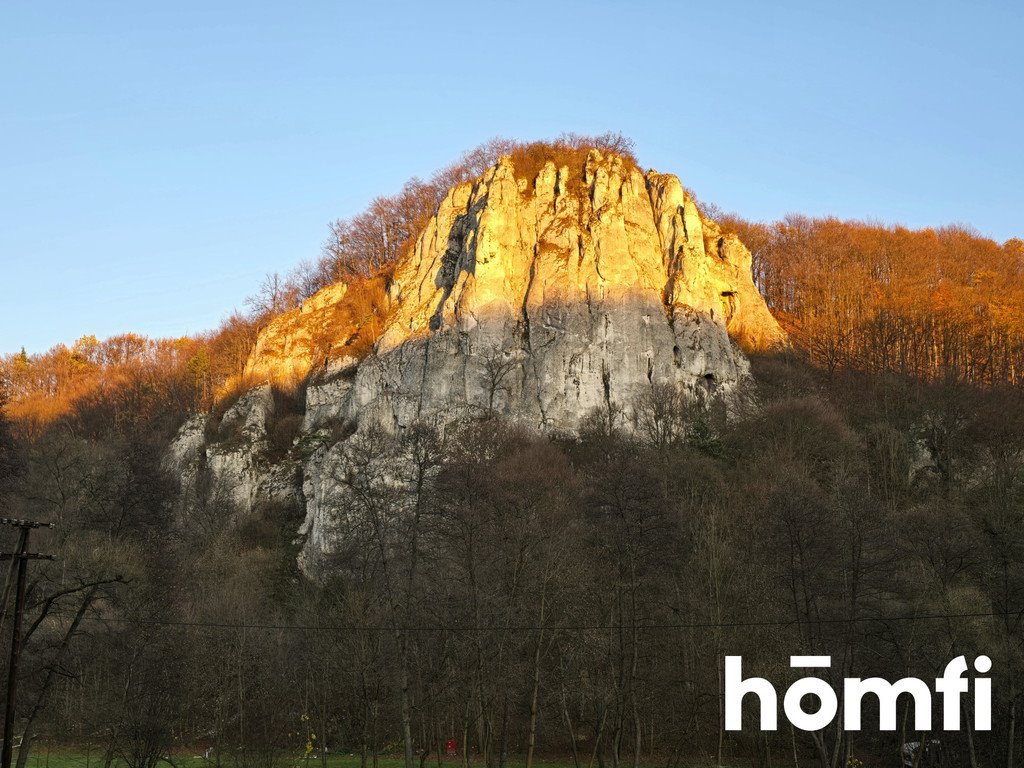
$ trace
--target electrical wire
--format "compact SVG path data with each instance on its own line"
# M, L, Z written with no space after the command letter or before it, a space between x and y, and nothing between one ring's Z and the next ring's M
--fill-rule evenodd
M278 631L394 632L474 632L507 631L511 632L562 631L573 632L611 630L630 625L592 624L564 625L416 625L406 626L366 625L312 625L302 624L196 621L118 618L111 618L92 616L84 619L95 622L121 624L136 626L224 629L244 629ZM878 623L956 619L989 618L1022 615L1024 611L988 611L956 614L929 614L807 620L800 619L724 622L696 622L641 624L635 625L638 630L663 630L764 627L802 625Z

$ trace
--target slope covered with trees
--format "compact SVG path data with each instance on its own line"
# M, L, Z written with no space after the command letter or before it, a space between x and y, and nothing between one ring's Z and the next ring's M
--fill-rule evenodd
M378 285L449 184L475 175L503 151L527 159L553 152L573 163L590 143L622 151L623 140L568 138L552 147L496 142L350 220L335 222L320 260L268 281L249 307L204 337L161 342L130 335L6 357L0 369L0 498L11 513L59 522L37 545L60 559L31 567L25 677L17 724L23 768L40 744L76 744L136 768L153 768L171 751L209 746L215 763L273 768L323 748L357 753L368 766L383 754L405 755L409 768L438 760L446 739L455 738L464 764L503 768L512 759L556 755L579 766L790 763L843 768L850 757L891 765L911 733L910 711L901 700L897 733L723 731L722 656L742 653L745 671L787 686L791 653L830 654L833 676L934 677L955 654L994 658L994 731L941 734L952 763L1013 767L1022 745L1016 722L1024 680L1024 404L1021 391L1022 254L1019 240L1000 245L961 229L914 231L856 223L792 218L770 226L723 218L753 251L757 284L796 342L791 354L754 360L754 386L728 419L719 403L696 405L658 387L622 412L594 412L578 438L548 438L516 429L485 414L440 433L420 425L398 439L367 430L351 438L356 470L337 478L356 500L343 519L347 542L322 584L303 579L295 563L299 510L268 505L240 525L214 509L184 525L172 515L176 481L161 469L168 439L189 412L226 407L223 385L241 375L260 326L334 280ZM307 449L286 439L281 453Z
M747 222L736 217L724 217L724 222L735 230L754 255L754 276L769 306L781 318L789 321L790 331L813 364L831 370L841 367L873 372L893 372L931 380L950 378L985 385L1021 382L1024 378L1024 240L1011 239L1002 246L964 227L953 226L915 231L903 227L794 216L768 225Z
M712 760L725 763L791 760L839 768L849 755L891 761L908 734L909 712L900 704L900 733L729 734L722 730L722 655L742 653L746 670L787 686L791 652L831 654L834 676L934 677L956 653L993 656L996 700L993 732L944 734L944 748L958 761L980 766L1011 759L1021 740L1013 725L1024 674L1024 524L1024 411L1019 394L838 372L830 377L789 358L757 362L759 404L727 422L716 409L696 409L668 391L654 391L620 419L598 412L578 440L556 441L483 419L441 434L419 427L399 439L369 431L353 437L357 469L341 478L357 500L344 517L349 547L336 554L324 583L307 583L295 570L292 511L269 507L241 526L213 513L183 529L165 516L174 489L159 476L158 450L132 429L84 437L64 427L19 444L22 469L12 491L21 512L61 523L45 546L62 559L32 570L28 680L19 726L48 741L76 742L138 764L174 748L210 745L228 762L275 761L297 753L312 732L318 745L374 756L392 752L432 761L448 737L468 747L471 763L498 766L514 756L557 754L586 766Z

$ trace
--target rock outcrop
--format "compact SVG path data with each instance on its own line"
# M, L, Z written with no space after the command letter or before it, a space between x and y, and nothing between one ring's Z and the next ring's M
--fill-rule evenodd
M330 357L337 344L343 341L349 330L343 304L348 288L345 283L338 283L322 289L302 303L300 307L277 316L260 333L246 366L245 374L248 379L296 382L307 376L317 361Z
M263 331L246 368L250 376L273 382L308 377L302 433L295 443L313 447L300 453L301 481L282 491L281 473L261 460L259 425L238 428L252 433L251 450L232 449L225 458L212 445L204 449L192 433L181 435L176 452L202 457L207 471L232 484L231 496L241 508L251 509L261 494L301 494L306 509L302 566L313 573L329 551L343 490L335 478L346 464L346 443L330 436L375 426L394 434L424 420L441 426L474 415L496 415L546 431L573 432L592 411L626 414L639 395L665 384L699 397L731 397L748 373L745 352L785 345L785 337L752 282L750 253L739 240L703 216L676 176L651 171L645 174L624 158L591 151L582 168L548 162L530 179L506 156L479 179L452 188L394 273L387 320L372 352L360 360L346 354L339 322L349 295L343 285L326 288L297 309L278 318ZM238 404L257 421L266 403L255 396Z
M219 419L206 415L193 416L180 428L163 459L164 469L178 479L177 514L180 522L209 528L209 520L216 519L218 525L235 523L246 520L262 509L303 508L301 462L289 457L275 461L270 448L268 430L275 416L275 405L270 385L263 385L244 393Z
M517 176L512 159L504 158L481 179L452 188L394 276L391 317L372 354L357 365L341 364L335 382L313 381L307 419L309 429L336 418L400 429L418 420L449 421L465 414L496 413L542 429L571 430L593 408L624 407L651 384L673 384L692 393L730 393L748 370L742 349L763 349L784 343L784 335L752 283L750 254L738 239L703 217L675 175L642 172L615 154L605 157L593 150L582 171L547 163L532 182ZM259 347L252 368L261 366Z

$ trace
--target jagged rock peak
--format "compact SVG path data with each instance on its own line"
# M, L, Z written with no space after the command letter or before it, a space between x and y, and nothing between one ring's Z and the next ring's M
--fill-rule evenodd
M724 324L734 339L749 351L781 344L785 337L752 283L749 253L735 235L722 233L715 223L704 219L676 176L651 171L645 176L629 160L591 150L581 172L547 161L532 184L517 175L512 157L506 155L479 180L453 187L425 228L411 254L397 269L393 293L398 307L377 349L384 353L410 336L451 326L466 330L481 311L529 314L529 310L554 302L585 302L655 292L668 313L673 306L686 306Z

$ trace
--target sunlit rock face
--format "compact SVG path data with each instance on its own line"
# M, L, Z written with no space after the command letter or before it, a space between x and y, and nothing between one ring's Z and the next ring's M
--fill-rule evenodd
M784 343L784 335L752 283L750 254L734 235L723 235L715 223L703 218L675 175L643 173L614 154L606 157L592 151L582 174L547 162L532 184L517 177L511 158L505 158L479 180L452 188L395 274L391 318L372 355L362 361L336 398L318 388L306 418L309 428L335 417L399 430L418 420L445 422L472 413L495 413L542 429L572 431L593 408L625 408L640 393L655 384L673 384L690 392L730 393L747 373L747 363L741 349L763 349Z
M245 373L250 380L297 381L305 377L317 361L329 355L333 346L352 330L341 326L340 309L347 292L346 283L338 283L322 289L302 303L301 307L282 314L272 320L260 333L247 362Z

